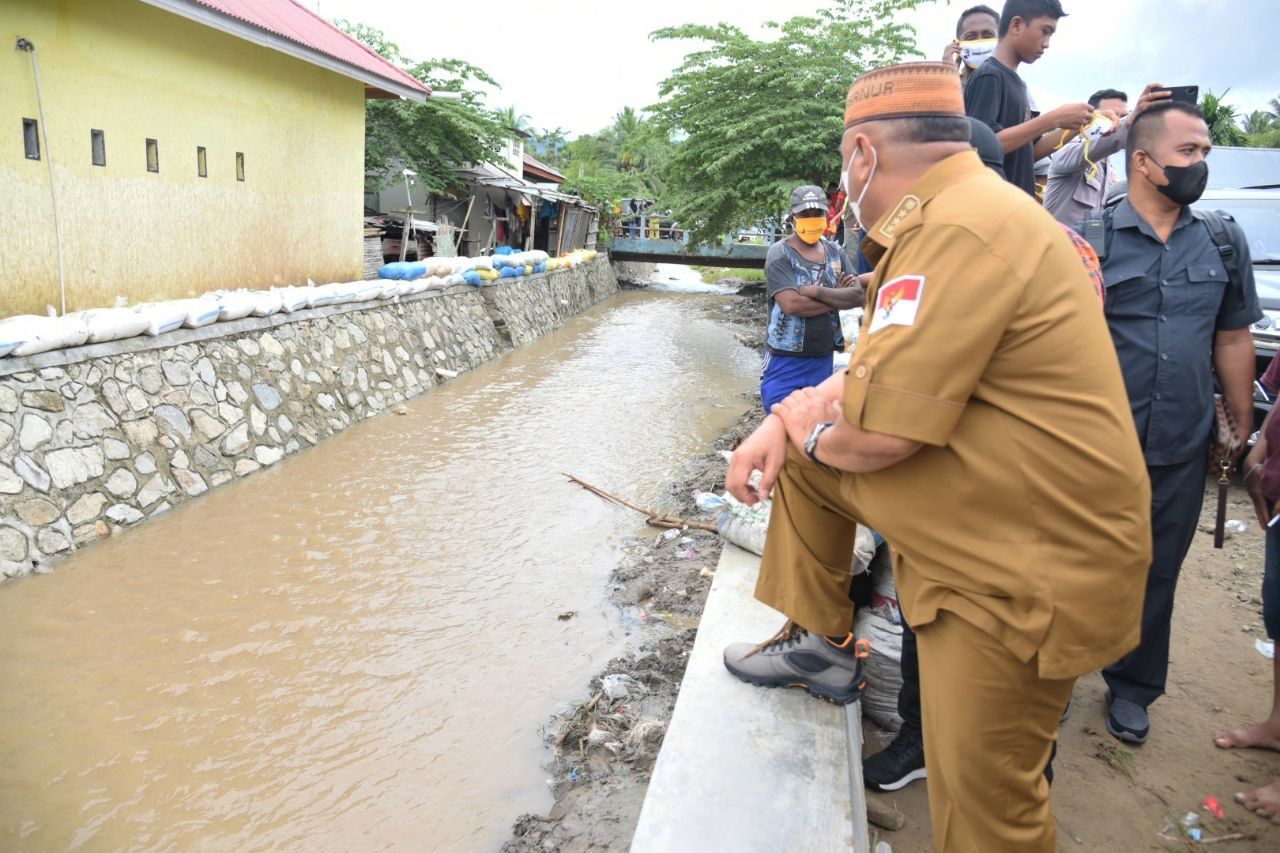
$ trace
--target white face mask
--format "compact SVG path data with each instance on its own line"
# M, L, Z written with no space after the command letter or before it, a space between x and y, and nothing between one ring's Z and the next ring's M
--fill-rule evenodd
M997 39L980 39L976 40L959 42L961 60L971 69L976 71L993 53L997 44Z
M1095 112L1090 122L1082 128L1081 134L1092 141L1096 141L1111 130L1113 127L1113 123L1110 119L1099 112Z
M841 180L841 188L845 191L847 198L847 206L852 212L859 229L866 233L869 229L863 224L861 217L861 205L870 186L878 164L878 152L872 146L873 163L866 183L859 193L857 199L853 201L848 168L842 171ZM849 164L852 165L852 157Z

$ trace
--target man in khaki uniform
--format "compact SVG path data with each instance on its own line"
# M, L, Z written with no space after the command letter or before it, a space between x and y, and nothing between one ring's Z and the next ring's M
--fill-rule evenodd
M791 619L776 637L759 645L736 644L725 650L725 665L742 680L769 686L797 686L838 702L856 698L862 676L850 643L849 560L857 521L879 530L894 544L899 600L919 639L924 739L936 851L1053 851L1054 829L1044 772L1074 680L1136 646L1150 546L1149 487L1113 345L1077 253L1056 222L1030 197L997 178L972 152L958 78L945 63L910 63L872 71L855 81L849 93L842 147L852 212L869 230L862 252L876 265L857 351L847 373L790 396L735 453L726 482L732 494L750 503L773 492L774 505L756 596ZM753 468L765 472L758 491L746 483Z

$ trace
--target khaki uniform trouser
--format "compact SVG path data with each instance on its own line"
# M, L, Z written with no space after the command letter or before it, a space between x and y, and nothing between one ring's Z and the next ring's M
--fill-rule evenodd
M1054 851L1055 830L1044 772L1057 736L1058 724L1075 679L1049 680L1039 678L1036 658L1024 663L997 640L945 609L930 623L917 627L928 790L935 852L986 853L990 851ZM817 466L792 447L774 490L772 514L755 597L814 633L837 637L852 629L853 606L848 597L851 575L849 567L857 521L841 494L839 473Z

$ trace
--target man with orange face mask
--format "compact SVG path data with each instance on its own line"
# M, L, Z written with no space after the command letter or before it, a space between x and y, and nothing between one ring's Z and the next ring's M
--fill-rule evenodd
M823 236L827 223L827 197L820 187L806 184L792 191L788 219L794 233L770 246L765 265L769 316L760 392L765 411L797 389L816 386L833 374L833 353L844 348L838 311L862 306L863 294L854 266L843 249Z

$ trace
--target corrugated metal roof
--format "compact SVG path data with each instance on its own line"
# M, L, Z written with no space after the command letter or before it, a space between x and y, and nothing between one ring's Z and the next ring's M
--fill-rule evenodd
M535 177L543 178L556 183L564 183L566 179L565 176L552 167L540 161L526 153L523 153L523 165L525 170L534 172Z
M1208 188L1213 189L1227 189L1269 187L1280 187L1280 149L1236 147L1214 147L1209 156L1209 171Z
M294 0L193 0L198 4L274 34L382 78L428 95L431 89Z

